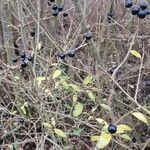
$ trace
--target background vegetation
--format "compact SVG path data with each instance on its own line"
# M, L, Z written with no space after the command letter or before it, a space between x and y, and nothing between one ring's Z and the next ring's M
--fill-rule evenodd
M111 123L118 125L122 124L127 126L120 127L122 132L112 135L110 140L101 143L106 145L105 150L148 150L150 143L150 128L149 130L150 113L150 17L146 16L143 20L131 15L131 9L125 7L124 1L106 0L56 0L55 2L58 6L63 4L64 8L57 16L54 16L52 8L53 4L49 1L45 0L0 0L0 6L1 10L0 17L0 149L29 150L97 150L97 141L99 141L103 131L107 132L106 126ZM64 59L60 59L57 54L66 53L70 50L75 50L75 57L67 57ZM23 67L20 56L24 51L28 57L33 55L34 59L31 61L24 59L27 66ZM89 33L93 36L90 40L86 40L85 33ZM139 5L142 1L135 0L133 5ZM112 13L111 18L108 18L108 13ZM64 17L64 12L69 15ZM16 56L18 61L14 63ZM128 131L125 134L123 130Z

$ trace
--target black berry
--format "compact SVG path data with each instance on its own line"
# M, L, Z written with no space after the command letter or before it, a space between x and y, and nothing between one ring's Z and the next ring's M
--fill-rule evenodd
M115 125L111 124L108 126L108 131L113 134L114 133L116 133L117 129L117 127Z
M144 10L148 8L146 7L148 7L146 3L142 3L140 6L141 9Z
M48 0L51 2L55 2L55 0Z
M63 15L65 17L69 16L68 15L68 13L64 12Z
M128 8L132 7L133 3L132 0L126 0L125 5L126 8Z
M63 6L59 6L58 9L58 11L61 11L59 12L63 11Z
M67 55L69 56L67 57L74 57L75 55L75 50L72 50L68 51Z
M30 36L33 37L35 36L35 32L34 31L30 33Z
M57 12L59 11L53 11L52 15L56 17L56 15L57 17L59 13Z
M22 68L23 68L27 67L27 63L25 61L21 61L20 64Z
M85 36L86 40L90 40L92 37L92 36L91 32L87 32L86 34L85 32Z
M21 58L25 58L26 56L25 52L22 52L20 55Z
M16 57L12 59L12 60L15 64L18 60Z
M52 8L53 10L57 10L58 8L58 6L57 5L53 5Z
M138 12L138 17L141 19L145 18L147 14L147 11L139 9L141 10Z
M148 10L147 13L147 15L150 15L150 10Z
M26 58L30 61L33 61L33 56L30 55Z
M58 56L60 59L65 59L66 55L62 53L59 53Z
M140 10L140 8L138 7L134 7L134 9L133 7L131 11L132 15L138 15L138 14Z

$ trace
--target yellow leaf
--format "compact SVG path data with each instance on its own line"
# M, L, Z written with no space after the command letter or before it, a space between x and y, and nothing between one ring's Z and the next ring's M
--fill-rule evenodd
M98 121L98 123L107 125L107 122L100 118L96 118L96 121Z
M41 81L46 80L46 77L44 76L40 76L36 78L37 81Z
M141 58L141 54L137 51L135 50L131 50L130 53L136 57L139 58Z
M41 124L46 128L52 128L52 125L50 123L44 122Z
M91 83L93 79L92 75L88 75L84 80L83 83L86 85Z
M108 105L104 104L100 104L103 108L109 111L111 111L111 109Z
M131 114L141 121L147 124L148 126L148 122L144 114L143 114L139 112L135 112Z
M24 105L26 107L28 107L28 102L25 102Z
M117 124L117 132L115 133L123 133L127 131L131 131L133 129L128 126L123 124L119 124L118 126Z
M68 137L66 135L62 130L55 128L54 131L57 135L63 138L64 138Z
M96 142L94 141L98 141L100 136L96 135L91 137L91 141Z
M78 99L78 96L77 95L73 95L73 100L74 104Z
M51 121L52 125L55 127L56 124L54 116L53 118L52 116Z
M93 101L95 101L95 96L93 92L91 91L87 91L88 97Z
M53 74L53 79L59 77L61 74L61 70L56 70Z
M74 107L73 114L74 117L76 117L80 115L83 111L83 104L82 104L78 102Z
M126 134L120 134L119 136L124 139L128 141L132 141L132 139Z
M104 132L103 131L99 138L97 143L96 146L98 149L102 149L107 146L110 142L112 138L112 135Z
M26 115L26 110L24 104L21 108L22 112Z
M80 92L80 87L74 84L69 84L75 93L76 92Z
M13 145L9 144L8 146L9 150L13 150L14 149Z

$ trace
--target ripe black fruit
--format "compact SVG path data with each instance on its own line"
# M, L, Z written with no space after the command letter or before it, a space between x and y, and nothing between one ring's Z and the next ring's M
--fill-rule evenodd
M12 59L12 60L15 64L18 60L16 57Z
M23 68L27 67L27 63L25 61L21 61L20 64L22 68Z
M26 56L25 52L22 52L20 55L21 58L25 58Z
M67 57L74 57L75 55L75 50L72 50L68 51L67 55L69 56Z
M33 37L35 36L35 32L34 31L30 33L30 36Z
M144 10L148 8L146 7L148 7L146 3L142 3L140 6L141 9Z
M55 2L55 0L50 0L50 2Z
M114 133L116 133L117 129L116 125L110 124L108 127L108 131L113 134Z
M134 9L133 7L131 11L132 15L138 15L138 14L140 10L140 8L138 7L134 7Z
M147 13L147 15L150 15L150 10L148 10Z
M69 16L68 15L68 13L64 12L63 15L65 17Z
M126 0L125 5L126 8L128 8L132 7L133 3L132 0Z
M33 56L30 55L26 58L30 61L33 61Z
M138 17L141 19L145 18L147 14L147 12L148 11L144 10L139 9L141 10L138 12Z
M59 11L53 11L52 15L56 17L56 15L57 17L59 13L57 12Z
M91 32L87 32L86 34L85 32L85 36L86 40L90 40L92 37L92 36Z
M52 8L53 10L57 10L58 8L58 6L57 5L53 5Z
M66 55L62 53L59 53L58 56L60 59L65 59Z
M63 11L63 6L59 6L58 9L58 11L61 11L59 12Z

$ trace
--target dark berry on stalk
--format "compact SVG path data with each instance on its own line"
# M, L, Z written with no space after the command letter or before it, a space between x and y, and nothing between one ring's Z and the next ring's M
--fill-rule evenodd
M132 7L133 3L133 1L131 0L126 0L125 5L126 8L128 8Z
M22 52L20 55L21 58L25 58L26 56L25 52Z
M65 17L69 16L68 15L68 13L64 12L63 15Z
M116 133L117 129L116 125L110 124L108 127L108 131L113 134L114 133Z
M57 17L59 13L57 12L59 11L53 11L52 15L56 17L56 15Z
M142 3L140 6L141 9L143 10L147 9L148 5L146 3Z
M50 0L50 2L55 2L55 0Z
M63 6L59 6L58 9L58 11L61 11L59 12L63 11Z
M90 40L92 37L92 36L91 32L87 32L86 34L85 32L85 36L86 40Z
M134 9L133 7L131 11L132 15L138 15L138 14L140 10L140 8L138 7L134 7Z
M150 15L150 10L148 10L147 13L147 15Z
M138 12L138 17L141 19L145 18L147 14L147 12L148 11L144 10L139 9L141 10Z
M27 66L27 62L23 61L21 61L20 64L22 68L28 67Z
M15 64L18 60L16 57L12 59L12 60Z
M34 56L30 55L26 58L30 61L33 61L33 57Z
M30 36L33 37L35 36L35 32L34 31L30 33Z
M52 8L53 10L57 10L58 8L58 6L57 5L53 5Z
M63 53L59 53L58 56L60 59L65 59L66 55Z
M75 50L71 50L67 52L68 57L74 57L75 55Z

